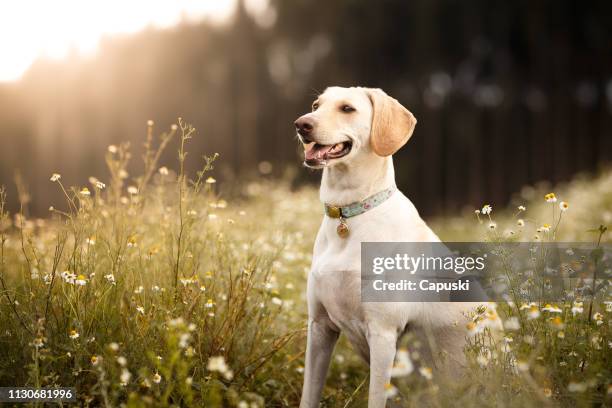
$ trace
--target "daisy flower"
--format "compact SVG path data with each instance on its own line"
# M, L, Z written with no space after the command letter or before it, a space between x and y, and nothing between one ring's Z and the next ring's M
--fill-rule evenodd
M159 376L159 373L155 373L152 378L153 382L157 384L159 384L160 383L162 378L160 374Z
M406 376L412 373L414 369L414 367L409 355L408 350L402 348L397 351L395 362L391 370L391 377L397 377Z
M562 309L560 308L556 305L546 304L545 307L542 308L542 311L545 311L551 313L562 313Z
M395 397L397 395L398 391L396 387L389 383L386 383L384 387L386 397L389 398Z
M551 192L551 193L546 194L544 197L546 201L547 202L552 203L557 202L557 199L554 193Z
M55 182L59 181L61 179L61 175L57 173L53 173L50 179L50 181Z
M419 372L423 377L429 380L431 380L433 377L433 373L431 368L423 366L424 367L420 367Z
M79 338L80 334L74 329L71 329L69 333L69 337L74 340L78 338Z
M563 201L561 202L560 202L559 206L562 212L568 211L569 205L567 202Z
M481 210L482 214L487 215L491 214L492 210L492 206L488 205L490 204L485 204Z
M75 284L81 286L85 286L87 282L86 277L82 274L81 274L76 277Z

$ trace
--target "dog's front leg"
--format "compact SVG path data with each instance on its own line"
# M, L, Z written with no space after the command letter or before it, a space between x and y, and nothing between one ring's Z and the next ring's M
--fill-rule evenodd
M339 335L338 331L334 331L325 321L319 321L310 319L308 327L304 382L300 408L311 408L318 407L330 362L331 356Z
M368 408L384 408L387 400L385 386L390 383L391 373L391 369L395 358L396 350L397 336L395 332L383 331L376 330L368 335L368 339L370 354L370 378L369 389Z

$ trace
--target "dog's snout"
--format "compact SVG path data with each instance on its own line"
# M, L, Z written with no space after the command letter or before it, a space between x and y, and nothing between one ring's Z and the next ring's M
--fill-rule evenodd
M314 120L304 115L296 120L294 123L297 131L303 139L308 140L312 139L310 137L314 127Z

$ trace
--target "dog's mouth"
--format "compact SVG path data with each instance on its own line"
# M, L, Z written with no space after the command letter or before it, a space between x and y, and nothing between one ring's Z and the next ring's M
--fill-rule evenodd
M305 153L305 158L304 162L307 166L312 167L324 166L328 161L346 156L351 150L352 144L349 140L331 145L323 145L315 142L304 145Z

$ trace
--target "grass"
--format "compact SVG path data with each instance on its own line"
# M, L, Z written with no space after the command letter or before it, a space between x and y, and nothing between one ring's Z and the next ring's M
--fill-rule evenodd
M91 177L89 187L65 187L59 174L50 179L64 192L66 201L51 208L48 219L28 219L22 214L8 214L1 204L0 295L0 386L76 386L80 406L228 406L232 407L297 406L301 392L306 324L305 285L312 245L322 212L315 188L291 189L289 180L255 180L233 197L220 197L211 174L217 156L204 157L202 169L191 178L184 171L189 141L196 133L181 120L155 142L152 123L148 125L143 175L130 178L126 169L131 158L128 145L110 146L106 156L110 177L106 183ZM461 378L448 381L430 375L418 359L419 339L405 338L406 357L418 367L412 373L395 379L388 392L409 406L539 406L543 405L586 406L610 404L610 304L601 295L589 311L589 298L559 304L558 321L536 304L539 317L530 319L527 312L505 304L478 311L474 318L474 332L466 351L471 365ZM560 212L552 219L551 205L541 198L548 188L526 190L518 198L527 211L516 214L515 206L491 218L480 214L481 224L472 212L463 217L431 220L432 226L444 240L473 240L542 239L564 240L596 242L599 232L585 232L612 219L612 172L593 180L578 179L556 192L571 205L560 224L551 226L551 232L536 232L546 221L555 225ZM336 351L324 395L324 407L366 406L367 369L342 339ZM160 153L172 143L179 143L177 172L159 166ZM506 332L494 334L504 320ZM516 224L519 216L526 224L520 229ZM516 329L509 329L509 322L518 322Z

